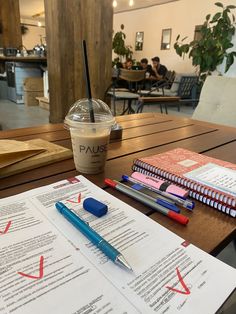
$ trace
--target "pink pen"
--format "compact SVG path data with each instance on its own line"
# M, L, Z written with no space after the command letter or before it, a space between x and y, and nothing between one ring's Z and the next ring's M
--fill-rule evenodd
M137 180L146 184L162 191L163 191L176 195L180 197L187 197L188 193L188 191L175 185L168 182L155 177L148 176L138 172L133 172L131 176L132 177Z

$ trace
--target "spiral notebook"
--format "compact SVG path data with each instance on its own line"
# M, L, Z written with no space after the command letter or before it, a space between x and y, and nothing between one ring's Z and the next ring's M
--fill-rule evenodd
M190 190L190 196L233 217L236 217L236 165L231 163L210 157L180 148L177 148L163 153L135 160L132 169L143 173L147 175L156 176L166 179Z

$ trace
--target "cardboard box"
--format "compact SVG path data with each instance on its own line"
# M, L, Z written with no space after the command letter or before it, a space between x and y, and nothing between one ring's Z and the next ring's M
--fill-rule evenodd
M42 97L43 95L43 90L41 91L24 91L24 102L26 106L38 106L39 104L37 99L35 98L38 97Z
M25 91L43 91L43 78L41 77L27 77L29 78L25 78L23 85L24 92Z
M38 104L36 97L42 97L43 95L43 78L41 77L27 77L29 78L25 78L23 85L24 93L24 102L26 106L37 106Z

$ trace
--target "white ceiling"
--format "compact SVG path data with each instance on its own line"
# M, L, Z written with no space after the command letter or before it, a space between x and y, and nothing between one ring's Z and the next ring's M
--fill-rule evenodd
M131 8L129 5L129 0L117 0L118 6L114 9L114 13L124 12L125 11L143 8L161 4L176 1L180 1L178 0L134 0L134 4ZM27 19L32 19L32 16L36 14L40 13L44 11L44 0L19 0L21 18ZM44 15L39 16L41 17L37 17L37 20L44 20ZM111 0L112 4L113 0ZM49 1L51 0L46 0ZM69 0L64 0L67 1Z
M32 19L32 16L36 14L40 13L44 11L44 0L19 0L21 18L26 19ZM44 20L44 16L39 16L41 17L37 17L37 20Z
M139 9L149 7L156 5L158 5L170 2L178 1L180 0L134 0L134 5L130 7L129 4L129 0L116 0L117 2L117 6L114 10L114 13L117 13L126 11ZM112 0L111 0L112 2L114 1Z

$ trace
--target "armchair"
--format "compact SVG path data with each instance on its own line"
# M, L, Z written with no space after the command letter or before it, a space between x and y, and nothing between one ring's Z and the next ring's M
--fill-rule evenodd
M199 102L192 116L192 119L200 120L219 124L236 127L236 78L227 77L221 76L208 76L203 86L200 96Z

